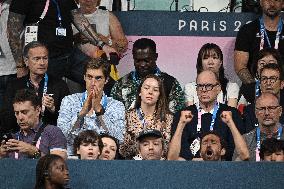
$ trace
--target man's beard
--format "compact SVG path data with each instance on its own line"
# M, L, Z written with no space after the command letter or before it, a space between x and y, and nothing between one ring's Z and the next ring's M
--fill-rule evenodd
M264 10L264 14L268 17L273 20L274 19L279 16L281 11L277 11L273 13L268 13L270 12L266 10L265 12Z

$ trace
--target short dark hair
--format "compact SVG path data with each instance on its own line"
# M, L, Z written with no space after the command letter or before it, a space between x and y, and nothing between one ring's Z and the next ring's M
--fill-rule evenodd
M278 140L275 138L266 138L262 143L261 145L260 152L259 154L261 159L264 160L264 155L267 154L271 154L277 152L283 151L284 154L284 141L282 140Z
M47 46L43 43L38 41L33 41L29 43L24 47L23 52L23 57L28 58L28 54L31 48L32 49L38 47L42 47L46 49L48 52L48 50Z
M201 136L201 141L202 143L203 138L206 136L211 134L217 136L220 140L222 150L224 148L225 150L227 145L226 142L220 134L215 131L206 131L208 132L204 132Z
M81 132L80 132L78 136L75 137L73 145L73 151L75 155L77 154L77 150L80 146L81 144L85 143L89 144L93 143L98 142L98 144L100 152L101 152L103 148L103 144L101 138L101 136L96 132L92 130L85 130Z
M156 53L156 44L152 39L146 38L141 38L137 40L136 40L133 45L133 47L132 54L134 50L135 49L144 49L149 48L154 52Z
M119 152L120 147L119 142L120 141L116 138L106 133L104 133L100 135L101 139L103 138L107 138L112 139L115 143L117 148L116 152L114 160L115 159L121 159Z
M251 66L250 71L254 77L257 77L258 75L257 76L258 61L263 58L270 55L276 59L277 63L281 68L282 64L282 61L280 53L275 49L271 48L266 48L261 50L260 50L257 56L253 62ZM283 69L282 67L281 69Z
M282 82L284 78L283 79L284 75L283 77L283 71L281 67L277 64L269 63L271 64L268 64L264 65L262 69L260 71L260 76L261 76L263 71L269 69L274 70L279 72L280 78L279 78Z
M41 106L41 100L35 92L34 90L28 89L20 89L22 90L18 90L15 95L13 102L13 104L21 102L30 101L33 107L36 107Z
M93 59L88 59L86 63L85 70L85 75L88 69L102 69L102 71L106 79L109 77L110 71L110 65L107 60L106 60L102 58L91 58Z
M39 159L37 163L36 170L36 183L34 188L36 189L40 189L45 187L45 178L47 174L48 174L51 167L52 163L58 160L60 160L64 161L64 160L61 156L53 154L47 154ZM62 187L63 189L63 186Z

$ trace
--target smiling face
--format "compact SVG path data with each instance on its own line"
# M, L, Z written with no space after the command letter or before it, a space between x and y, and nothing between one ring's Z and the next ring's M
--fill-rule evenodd
M80 155L80 159L83 160L94 160L98 159L98 157L100 153L99 145L98 144L98 140L94 143L85 143L83 142L77 150L77 154Z
M202 157L204 161L217 161L221 160L221 158L225 153L225 149L223 148L222 150L222 147L220 139L217 135L213 134L208 134L202 138L201 144L201 148L200 152L201 156Z

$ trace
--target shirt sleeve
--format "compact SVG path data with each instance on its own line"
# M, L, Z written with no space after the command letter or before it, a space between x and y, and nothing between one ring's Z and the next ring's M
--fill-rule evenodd
M195 82L191 82L191 83L186 84L184 88L185 98L185 102L191 102L195 103L194 100L195 95L197 95L195 84Z
M236 98L237 100L239 93L239 87L237 83L233 83L229 82L227 86L227 100L231 98Z
M255 38L255 32L253 32L257 29L256 27L258 22L253 21L253 22L243 25L240 29L237 35L237 37L235 43L235 50L240 51L248 52L251 51L252 45Z
M65 137L60 128L59 128L55 126L49 125L47 126L46 126L43 133L42 132L41 140L40 149L44 154L48 154L52 149L62 149L66 150L67 146L67 142Z
M123 135L125 131L125 109L123 103L115 100L112 100L108 105L103 116L103 120L105 124L109 131L109 134L113 136L118 139L121 144L123 141Z

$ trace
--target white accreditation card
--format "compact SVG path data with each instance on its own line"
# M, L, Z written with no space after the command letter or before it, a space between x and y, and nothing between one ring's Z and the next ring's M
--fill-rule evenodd
M57 27L56 30L56 35L59 36L64 36L65 38L66 34L66 29L61 27Z
M33 41L37 41L38 39L38 26L36 25L27 25L25 28L25 45L26 45L31 42Z

